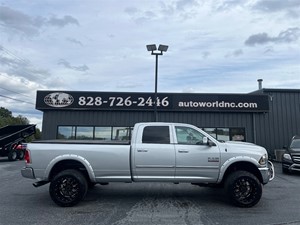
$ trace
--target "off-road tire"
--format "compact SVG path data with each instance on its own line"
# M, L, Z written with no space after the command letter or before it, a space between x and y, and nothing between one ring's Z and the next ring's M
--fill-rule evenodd
M72 169L68 169L61 172L56 175L51 182L49 188L49 192L52 200L58 205L64 207L70 207L75 205L79 203L85 196L87 192L88 188L88 183L86 179L82 173L80 171Z
M255 175L246 171L235 171L227 177L227 179L225 182L225 189L230 201L235 205L239 207L251 207L257 204L261 198L262 194L262 185L261 183Z

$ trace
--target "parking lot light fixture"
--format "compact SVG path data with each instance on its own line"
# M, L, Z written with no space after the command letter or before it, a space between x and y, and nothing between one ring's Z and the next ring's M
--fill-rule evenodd
M153 44L145 46L147 47L147 50L152 52L156 50L157 50L157 48L155 44Z
M167 52L168 48L168 46L166 45L159 45L158 50L157 47L155 44L149 44L151 45L146 45L147 50L151 52L151 55L155 55L156 58L155 63L155 84L154 101L154 121L156 122L158 121L157 114L157 86L158 68L158 57L159 55L163 55L163 52ZM157 50L159 51L156 51Z

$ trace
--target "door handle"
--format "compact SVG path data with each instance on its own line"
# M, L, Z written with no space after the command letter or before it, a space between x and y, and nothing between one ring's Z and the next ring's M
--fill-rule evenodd
M189 151L187 150L178 150L179 153L189 153Z
M148 152L148 150L146 149L138 149L137 152Z

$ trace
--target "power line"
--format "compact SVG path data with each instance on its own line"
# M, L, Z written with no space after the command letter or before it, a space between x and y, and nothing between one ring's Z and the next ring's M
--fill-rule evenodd
M14 58L16 64L20 63L24 65L21 66L25 66L28 70L31 66L31 68L36 71L33 71L36 73L32 74L30 73L25 70L22 71L22 73L26 74L30 77L35 76L41 77L42 76L39 72L37 68L33 66L30 60L22 58L23 57L18 56L14 53L6 48L4 46L0 45L0 53L2 49L2 51L4 54L9 55L9 56Z
M26 97L31 98L30 96L24 94L14 91L1 87L0 88L1 89L17 94L22 95Z
M18 56L3 46L1 46L2 51L9 55L14 57L15 58L19 61L28 65L30 65L30 60L24 59Z
M44 75L50 76L49 75L47 70L40 69L33 65L31 61L28 59L23 58L17 55L2 45L0 45L0 52L1 54L1 50L4 54L6 54L16 59L16 61L14 62L18 63L18 62L23 64L24 68L22 71L23 74L16 74L20 77L23 77L28 80L33 80L35 83L35 79L32 78L39 78L44 77ZM8 76L3 73L0 72L0 76L5 76L11 79L18 80L13 77ZM30 97L23 94L16 92L0 87L1 88L8 91L18 94L20 94L27 97ZM73 89L68 86L70 85L65 85L71 90ZM45 71L44 73L42 72ZM28 76L23 76L26 75Z
M16 101L25 103L35 105L34 103L21 100L13 98L6 96L0 94L0 98L1 97L9 99Z

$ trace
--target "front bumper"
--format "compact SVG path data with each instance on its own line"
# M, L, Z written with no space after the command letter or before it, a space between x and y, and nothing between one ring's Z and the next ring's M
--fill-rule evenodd
M285 169L289 170L290 171L298 171L299 173L300 169L300 164L293 163L292 161L282 161L282 168Z
M262 176L262 182L263 184L267 184L268 182L273 180L275 176L275 172L273 163L270 161L268 161L268 166L263 168L259 168L260 172Z
M21 174L22 176L26 178L35 179L34 170L32 168L28 167L24 167L23 169L22 167Z

